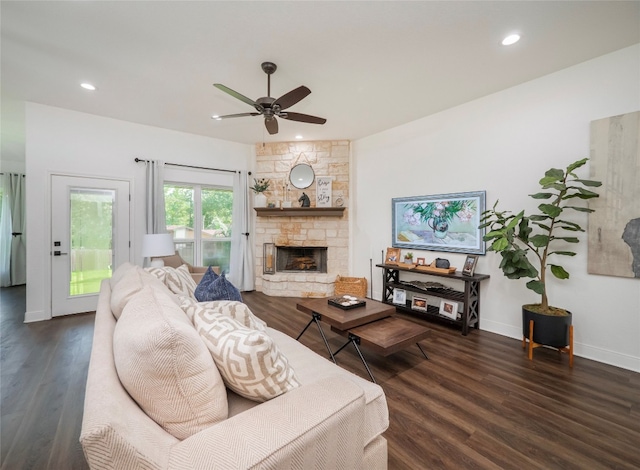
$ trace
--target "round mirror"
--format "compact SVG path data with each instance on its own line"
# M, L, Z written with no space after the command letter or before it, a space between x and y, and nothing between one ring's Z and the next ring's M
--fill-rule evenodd
M308 188L313 183L315 175L313 170L311 166L307 164L296 164L290 172L290 182L295 188L302 189Z

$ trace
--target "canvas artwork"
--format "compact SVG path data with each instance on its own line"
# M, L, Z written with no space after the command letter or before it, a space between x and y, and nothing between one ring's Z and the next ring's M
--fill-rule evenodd
M394 198L392 202L392 232L393 247L477 254L485 254L485 243L482 239L484 234L484 229L478 229L481 214L485 209L485 191L456 193L414 197Z
M640 136L640 111L598 120L591 122L590 149L590 179L602 181L602 185L599 190L600 197L589 200L589 208L596 210L588 215L588 273L623 277L640 278L640 147L638 143Z

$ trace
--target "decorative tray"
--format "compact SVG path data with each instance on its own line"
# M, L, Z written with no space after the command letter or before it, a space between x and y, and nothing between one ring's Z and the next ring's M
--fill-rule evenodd
M328 304L342 309L347 310L355 308L363 307L367 304L365 300L354 296L346 295L341 296L328 299Z
M413 270L425 272L433 272L447 274L451 274L455 273L457 268L453 267L447 268L436 268L435 266L425 265L419 265L415 267L414 266Z

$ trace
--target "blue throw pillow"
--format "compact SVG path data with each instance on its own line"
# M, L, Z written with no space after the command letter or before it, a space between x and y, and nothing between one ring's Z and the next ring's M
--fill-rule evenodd
M208 292L212 283L220 277L210 266L206 272L203 276L194 293L194 297L200 302L207 301Z
M231 282L226 279L224 272L214 280L214 281L207 285L206 292L201 298L196 296L196 299L201 302L208 301L213 301L226 300L242 302L242 298L240 292Z

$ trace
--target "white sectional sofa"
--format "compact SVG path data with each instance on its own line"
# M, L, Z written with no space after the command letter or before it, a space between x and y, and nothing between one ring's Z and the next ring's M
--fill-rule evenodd
M388 412L385 395L380 387L341 368L279 331L266 326L266 331L294 371L300 386L264 402L249 400L226 388L226 418L183 438L176 437L151 418L131 396L121 382L114 358L114 333L118 321L131 318L134 312L127 312L127 302L132 302L138 294L123 295L121 290L135 291L130 282L123 286L122 267L118 282L106 280L102 283L96 315L94 336L86 390L82 428L80 439L87 461L92 469L316 469L387 469L387 444L382 434L388 426ZM159 299L175 295L165 284L140 276L148 294L151 289ZM135 315L154 317L157 304L139 302ZM121 319L117 321L111 306L124 307ZM144 335L143 327L128 335ZM127 269L141 269L130 265Z

